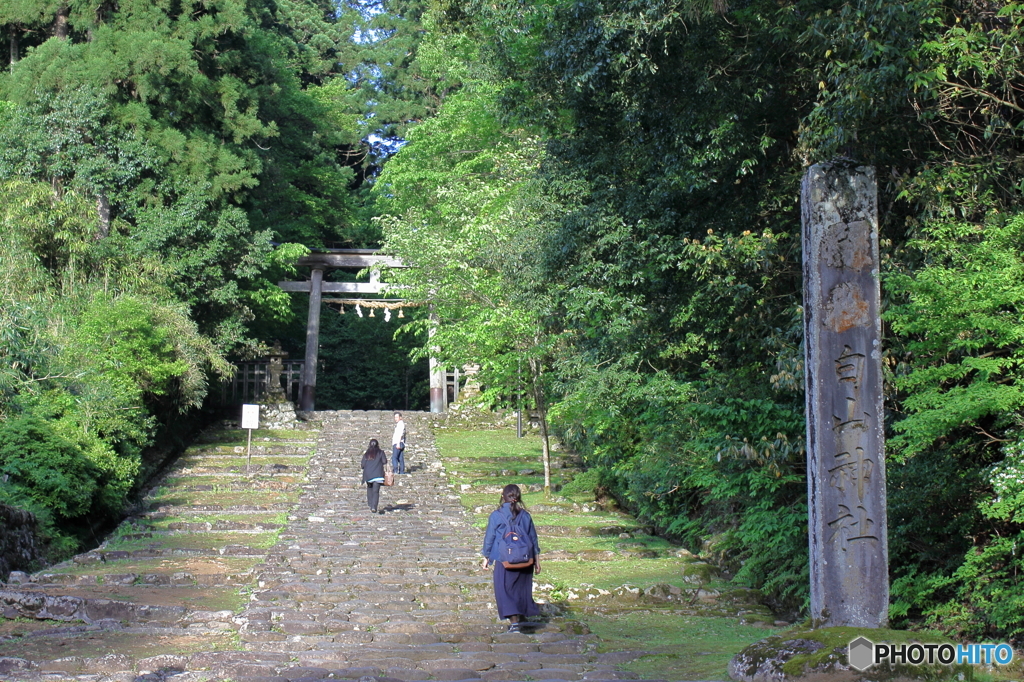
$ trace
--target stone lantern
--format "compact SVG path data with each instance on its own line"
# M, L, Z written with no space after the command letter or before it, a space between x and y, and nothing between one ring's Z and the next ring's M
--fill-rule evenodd
M268 402L282 403L287 401L287 397L282 386L281 377L283 370L283 359L288 357L288 353L281 349L280 341L275 341L269 357L267 385L267 396Z

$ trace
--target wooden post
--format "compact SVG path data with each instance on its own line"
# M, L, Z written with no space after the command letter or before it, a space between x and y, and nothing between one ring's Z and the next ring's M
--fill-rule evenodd
M430 403L430 412L435 413L443 413L445 409L446 388L445 373L444 368L440 366L435 356L437 349L433 344L433 338L436 332L435 327L438 318L435 313L431 311L430 316L431 326L428 333L429 363Z
M251 473L251 441L252 429L259 429L259 405L246 404L242 406L242 414L241 427L248 431L246 451L247 460L246 473Z
M323 268L313 268L310 286L310 296L303 382L300 399L300 411L313 411L315 407L316 369L318 355L320 314L321 303Z
M444 378L445 372L435 357L432 354L429 358L430 392L430 411L433 413L443 413L445 405L445 395Z

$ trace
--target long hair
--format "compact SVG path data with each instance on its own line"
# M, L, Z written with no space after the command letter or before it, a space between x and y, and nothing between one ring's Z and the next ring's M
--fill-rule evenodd
M384 454L380 448L377 439L371 439L369 442L369 446L363 456L363 461L374 459Z
M522 511L528 511L522 502L521 495L521 491L518 485L513 484L509 484L504 487L502 493L499 508L506 503L510 503L513 519Z

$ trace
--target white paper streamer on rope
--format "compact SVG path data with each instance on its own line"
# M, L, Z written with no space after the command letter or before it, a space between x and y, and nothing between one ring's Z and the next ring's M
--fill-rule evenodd
M338 304L340 314L346 314L345 306L351 306L359 317L363 317L363 309L369 310L369 317L375 317L375 310L382 309L385 321L389 321L394 315L394 310L398 311L397 317L401 319L405 317L403 310L406 307L418 307L426 304L421 302L376 300L324 298L323 303Z

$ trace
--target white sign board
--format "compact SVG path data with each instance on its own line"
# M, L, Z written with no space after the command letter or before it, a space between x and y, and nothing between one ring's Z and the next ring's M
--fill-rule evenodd
M259 405L252 405L246 404L242 406L242 419L241 428L246 429L259 429Z

